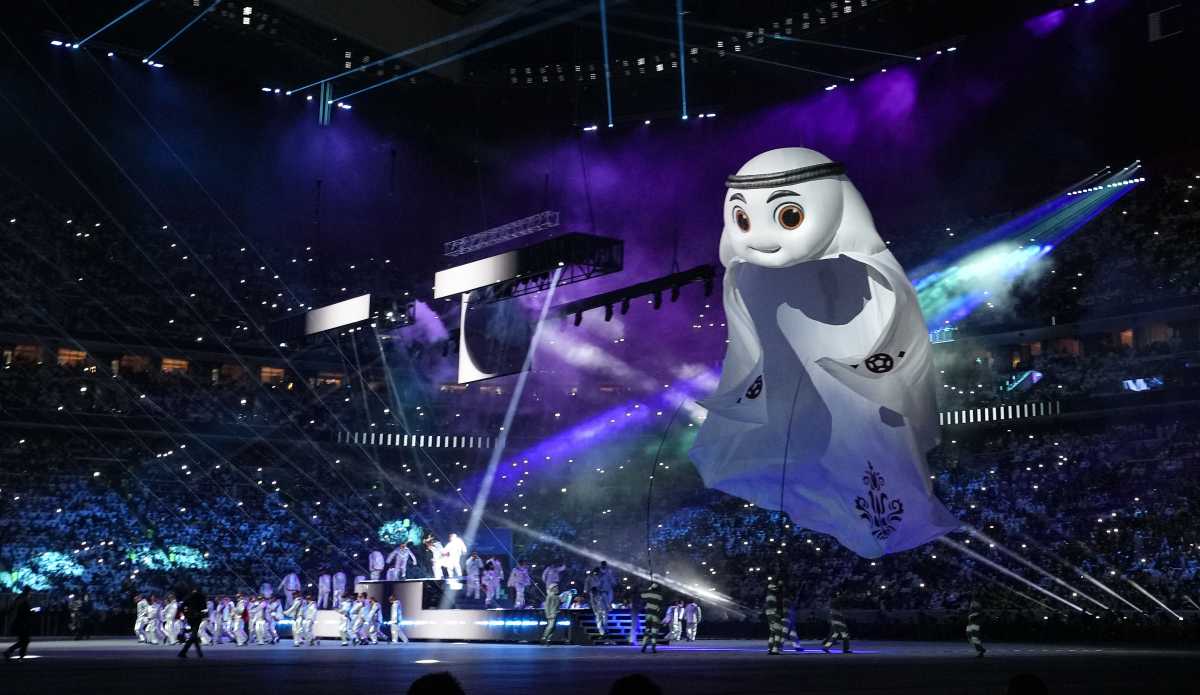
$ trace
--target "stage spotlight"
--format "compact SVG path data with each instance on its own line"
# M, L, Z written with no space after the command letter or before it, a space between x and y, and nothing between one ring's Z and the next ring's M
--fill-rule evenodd
M688 120L688 117L685 113L683 116L682 114L681 120Z
M49 43L54 46L58 46L60 47L64 45L63 41L57 40L53 40Z
M150 61L146 58L144 58L140 61L144 64L148 63Z
M308 95L306 98L306 101L311 101L313 100L313 96L312 95Z
M582 131L588 131L586 132L594 131L598 130L598 126L594 125L589 125L591 126L585 126Z
M701 113L696 117L701 118L705 118L707 114Z
M829 85L824 88L825 91L831 91L837 88L837 84L832 84L834 85Z
M644 125L649 125L651 124L651 120L648 119L644 121Z
M269 93L272 91L271 88L267 87L262 87L261 90L262 92Z
M954 52L958 49L957 48L952 46L953 47L949 47L945 50L948 52Z
M612 304L605 305L605 315L604 320L607 322L611 321L614 313Z
M276 88L272 91L277 94L280 93L281 90L278 88Z
M706 117L711 119L716 117L716 114L714 113L708 113L707 112Z
M111 51L107 53L107 57L114 57L114 52L111 52Z

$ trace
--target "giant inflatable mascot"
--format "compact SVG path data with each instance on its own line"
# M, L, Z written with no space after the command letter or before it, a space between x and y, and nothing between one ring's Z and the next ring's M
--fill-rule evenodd
M706 484L766 508L785 511L796 525L832 535L857 554L871 558L916 547L960 526L933 493L924 454L938 442L931 346L913 286L878 234L863 198L846 176L844 166L809 148L782 148L758 154L726 181L719 259L726 268L723 293L729 343L717 392L702 403L709 411L690 454Z

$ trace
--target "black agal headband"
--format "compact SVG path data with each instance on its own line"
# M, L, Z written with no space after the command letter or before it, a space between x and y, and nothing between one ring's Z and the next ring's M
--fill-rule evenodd
M828 178L843 175L846 170L843 164L836 162L830 162L784 171L764 174L744 175L732 175L726 178L726 188L748 189L773 188L823 178Z

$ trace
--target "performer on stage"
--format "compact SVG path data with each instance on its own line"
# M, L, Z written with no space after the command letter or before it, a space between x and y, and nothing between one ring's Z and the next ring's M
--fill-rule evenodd
M606 561L601 561L599 567L599 572L598 577L599 585L604 593L606 607L611 609L614 598L614 592L617 581L615 574Z
M402 604L398 598L393 595L390 599L391 604L390 617L390 626L391 640L392 644L402 641L407 644L409 639L403 630L402 625L403 617Z
M332 583L332 578L327 569L323 568L318 578L318 590L317 603L319 608L324 609L330 608L334 605L331 599Z
M217 615L217 608L219 604L209 598L206 602L204 613L204 618L199 627L199 635L200 641L203 646L209 646L213 644L219 634L219 623Z
M407 542L402 542L385 558L385 562L393 564L387 571L387 578L392 581L401 580L406 579L407 568L409 564L416 565L417 561L415 556L409 547Z
M702 619L702 614L700 606L694 601L690 601L684 608L684 620L686 623L686 639L692 642L696 641L697 636L698 626Z
M457 534L451 533L448 542L445 547L445 565L450 577L462 577L462 557L467 554L467 548L464 541Z
M609 607L600 577L601 570L597 568L589 572L585 584L585 592L588 598L589 605L592 609L601 638L607 637L607 619Z
M656 648L660 623L660 613L663 597L657 582L652 581L646 590L641 593L644 615L643 639L641 651L645 653L648 647L652 653L656 653Z
M477 599L480 598L481 574L484 564L479 556L478 552L472 551L465 564L466 590L467 598Z
M842 649L843 653L851 653L849 640L850 636L848 631L848 627L844 616L837 606L837 598L836 596L831 600L829 611L830 633L822 645L823 652L829 653L830 648L839 640L842 642Z
M241 593L237 593L230 617L230 625L229 632L232 635L237 646L244 646L249 642L248 623L249 601Z
M498 568L495 560L489 560L482 575L482 582L484 590L485 604L486 608L496 607L497 598L502 581L502 570Z
M141 595L135 595L135 621L133 631L139 643L147 643L145 632L146 625L149 618L149 601Z
M684 601L680 599L668 607L666 615L665 621L669 628L667 640L670 642L677 642L682 640L683 632L683 621Z
M279 597L272 597L267 601L266 616L266 621L268 636L272 644L278 643L279 637L276 625L283 615L282 605Z
M306 596L304 608L301 619L301 630L305 640L309 646L314 646L319 645L320 641L315 632L315 625L318 615L319 606L317 602L313 600L311 594Z
M525 590L533 583L525 560L520 560L509 577L507 585L514 589L514 608L518 609L522 609L526 607L525 596Z
M256 596L249 608L251 616L251 628L256 644L261 645L271 643L268 626L268 618L269 602L265 595Z
M368 567L370 575L370 579L377 580L383 576L383 572L385 565L384 555L379 550L373 550L369 553L368 560Z
M150 644L157 645L163 641L163 635L161 630L162 610L162 606L158 601L156 596L152 595L149 598L149 607L147 617L147 622L144 629L145 641Z
M182 627L181 622L178 617L179 605L173 593L167 595L163 609L162 628L162 633L164 637L164 643L173 645L179 642L179 634Z
M280 582L280 587L283 594L283 608L288 608L300 593L303 587L299 576L296 571L292 571L283 577Z
M341 596L339 607L339 613L341 617L341 646L349 646L353 637L352 627L354 608L354 598L350 593L346 593Z
M542 576L543 585L548 589L551 584L558 585L560 582L562 573L565 571L565 563L560 559L548 565L543 571Z
M782 654L782 648L785 633L780 596L780 581L773 576L768 578L768 582L765 600L765 613L768 624L769 635L768 640L768 654L775 655Z
M344 571L340 570L332 576L332 603L335 608L346 592L347 586L347 576Z
M300 647L304 643L305 639L302 623L306 607L306 601L302 598L297 598L288 608L284 610L283 615L291 619L293 628L292 630L294 647Z
M366 639L372 645L378 644L382 619L381 606L373 596L368 599L366 606L365 625Z
M433 536L428 536L424 542L425 549L429 552L431 561L431 576L436 579L445 579L445 572L446 552L443 545Z
M560 602L557 583L551 583L546 586L546 599L543 607L545 618L547 622L541 641L544 644L549 644L554 632L556 628L556 620Z
M969 602L966 632L968 642L976 649L977 657L982 658L985 654L987 650L983 645L981 638L982 607L978 601L972 598Z

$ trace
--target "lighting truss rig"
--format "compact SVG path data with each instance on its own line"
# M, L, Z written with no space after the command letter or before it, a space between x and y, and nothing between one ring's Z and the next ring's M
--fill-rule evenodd
M651 295L654 310L661 308L663 293L668 291L671 303L677 301L684 286L699 282L703 284L706 298L712 294L716 273L715 266L708 264L616 290L563 304L553 308L553 313L561 317L574 315L574 325L581 325L583 313L588 310L603 307L605 311L605 321L610 321L614 314L614 306L620 306L620 315L625 315L629 310L633 299Z
M545 211L475 234L444 243L444 255L451 257L463 256L485 248L494 246L541 231L558 227L560 214L558 211Z

